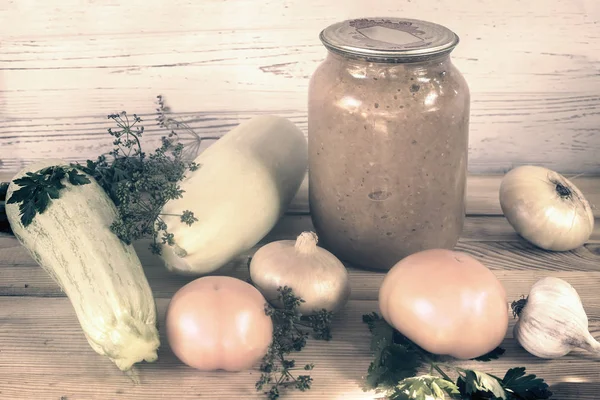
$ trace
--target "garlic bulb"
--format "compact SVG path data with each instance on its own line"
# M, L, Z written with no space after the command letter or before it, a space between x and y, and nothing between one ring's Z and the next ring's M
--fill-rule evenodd
M506 174L501 183L499 194L500 205L504 214L517 233L530 242L543 249L555 251L565 251L574 249L584 244L591 235L594 225L594 216L590 205L581 192L574 184L560 174L546 168L528 165L515 168Z
M311 315L323 309L333 312L339 310L349 300L350 290L348 273L344 265L330 252L317 246L318 237L314 232L304 232L298 236L297 241L289 240L276 241L265 245L258 250L253 257L250 264L250 276L253 283L266 298L271 301L277 298L277 291L278 287L288 286L293 290L295 295L306 301L300 305L299 310L303 315Z
M600 353L600 345L588 331L588 319L577 292L570 284L559 278L547 277L538 281L533 285L527 298L513 303L512 307L519 318L513 329L514 336L521 346L530 353L541 358L552 359L562 357L575 348L581 348L591 352Z

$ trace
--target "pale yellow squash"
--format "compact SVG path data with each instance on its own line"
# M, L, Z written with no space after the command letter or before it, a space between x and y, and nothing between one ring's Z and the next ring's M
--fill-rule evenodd
M269 115L261 115L244 122L226 134L199 155L194 162L200 164L199 170L188 172L180 187L184 190L182 198L168 202L161 212L169 232L174 234L175 246L162 246L162 257L168 269L185 275L201 275L215 271L254 246L271 230L285 211L298 190L307 170L307 143L303 134L295 124L286 118ZM190 226L182 222L178 216L185 210L191 210L199 220Z

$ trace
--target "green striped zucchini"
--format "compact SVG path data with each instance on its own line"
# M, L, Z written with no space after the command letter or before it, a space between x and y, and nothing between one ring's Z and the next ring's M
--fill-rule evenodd
M6 204L6 213L14 234L35 260L54 280L62 289L68 297L89 344L96 352L109 358L123 371L130 370L133 365L144 360L149 362L156 361L159 342L155 301L148 282L133 246L123 244L111 230L110 226L117 216L116 207L103 190L91 176L87 175L91 183L74 187L65 178L63 183L67 188L60 190L60 197L52 201L44 212L35 216L32 223L24 227L20 220L18 204ZM70 165L63 160L44 160L29 165L15 176L13 180L22 176L27 172L34 172L53 165ZM7 199L20 187L13 182L8 186Z

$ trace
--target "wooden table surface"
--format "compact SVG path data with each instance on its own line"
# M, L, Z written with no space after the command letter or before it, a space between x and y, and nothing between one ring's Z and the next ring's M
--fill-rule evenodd
M33 399L73 400L78 399L212 399L264 398L254 390L254 383L260 375L257 369L238 373L213 372L203 373L184 366L170 351L164 335L164 311L173 293L190 279L169 274L142 242L135 244L158 303L162 342L157 363L138 365L141 382L137 387L107 359L95 353L86 342L68 299L12 236L4 235L0 237L0 400ZM548 252L535 248L517 236L500 212L497 195L500 176L471 176L468 185L468 216L463 234L457 248L474 256L494 271L505 287L510 301L526 294L537 279L550 275L564 278L578 290L589 317L591 333L600 337L600 230L599 209L595 208L596 228L588 243L576 250L560 253ZM349 268L353 293L349 305L335 317L332 342L311 342L295 359L315 363L313 388L305 393L289 392L282 399L373 399L375 395L361 391L360 384L370 362L369 333L360 316L377 310L377 291L385 274ZM600 397L600 357L577 350L559 360L546 361L533 357L520 348L512 336L514 321L511 317L509 329L503 345L507 353L497 361L476 364L478 369L499 374L514 366L526 366L528 371L546 379L557 400L592 400ZM312 228L306 205L306 192L303 186L287 214L262 243L284 238L292 239L301 232ZM600 177L580 177L575 180L592 204L600 204ZM251 251L218 272L246 279L245 262Z

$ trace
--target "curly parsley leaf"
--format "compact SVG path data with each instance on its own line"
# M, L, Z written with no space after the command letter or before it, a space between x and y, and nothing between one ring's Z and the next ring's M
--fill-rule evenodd
M79 172L75 168L59 165L47 167L35 172L28 172L20 178L14 179L12 182L20 188L15 190L6 202L8 204L19 204L20 220L24 227L28 226L33 220L36 214L41 214L45 212L50 204L52 199L58 199L60 195L59 191L66 188L63 179L67 176L70 184L75 186L89 184L91 181L87 176Z
M324 309L322 309L315 314L310 316L306 318L312 328L313 333L313 337L318 340L325 340L327 341L332 339L331 330L331 325L332 321L333 313Z
M180 218L181 222L182 222L190 226L195 222L199 220L194 216L194 215L192 211L186 210L184 211L183 211L181 216Z
M141 141L144 131L141 118L135 114L130 118L125 111L118 114L111 114L107 117L115 122L116 128L108 128L108 132L113 138L114 149L106 154L99 156L96 161L88 160L85 165L78 165L78 168L94 177L117 206L118 217L111 226L111 230L126 244L130 244L135 240L150 236L153 240L150 248L153 253L161 254L163 245L174 246L177 239L170 233L161 213L164 207L169 201L181 198L183 194L180 184L188 170L197 170L198 164L184 160L182 155L184 146L178 142L177 132L171 131L169 135L161 138L161 145L154 152L147 154L142 150ZM191 225L198 220L191 211L185 209L178 217L184 224Z
M316 318L312 320L303 317L297 308L305 301L299 297L295 296L291 288L286 286L278 288L278 297L271 302L281 304L281 308L276 308L269 304L265 304L265 313L271 317L273 322L273 339L260 367L261 375L255 386L257 391L263 391L269 400L279 399L283 390L290 388L294 388L300 391L305 391L310 389L313 381L310 375L303 373L295 375L294 371L310 371L314 368L314 364L307 364L297 368L295 360L286 357L291 353L301 351L305 346L310 335L307 328L313 330L313 338L327 340L331 339L329 323L331 318L331 314L317 314Z

